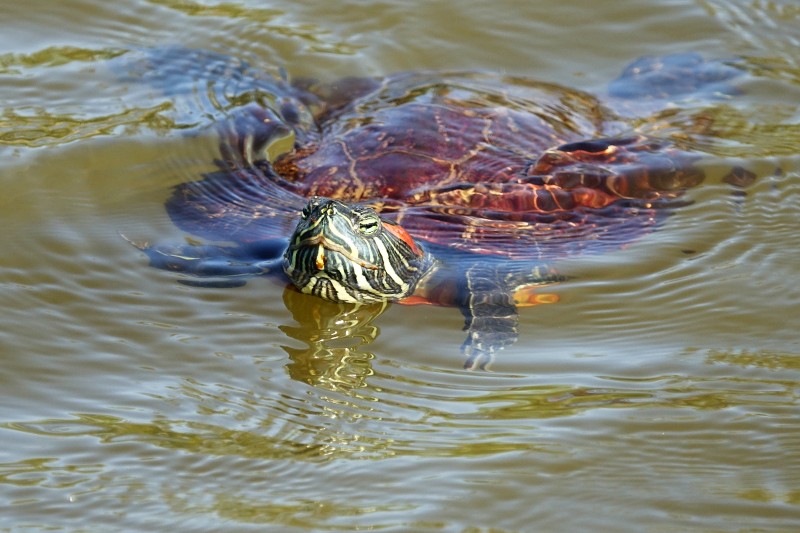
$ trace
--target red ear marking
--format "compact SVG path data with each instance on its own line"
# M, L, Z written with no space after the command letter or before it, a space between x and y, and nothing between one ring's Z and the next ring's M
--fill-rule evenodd
M383 221L383 228L404 242L417 255L423 255L421 250L408 232L403 228L401 226Z

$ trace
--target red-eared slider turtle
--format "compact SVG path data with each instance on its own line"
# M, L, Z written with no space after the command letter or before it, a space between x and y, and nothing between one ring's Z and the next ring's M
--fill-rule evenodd
M483 73L404 73L380 79L351 78L325 84L264 74L239 61L215 53L174 48L150 52L125 66L128 77L143 79L181 101L188 120L209 121L219 128L221 144L220 170L177 187L165 206L179 228L217 244L165 248L140 246L157 266L204 276L235 277L281 271L300 291L338 302L423 301L460 307L466 318L466 367L484 366L494 352L516 340L517 307L539 302L535 287L559 279L550 266L559 258L620 247L651 230L669 210L663 209L704 177L692 164L698 156L682 151L670 136L655 137L637 134L631 118L637 105L651 114L680 100L721 94L739 70L729 63L706 61L694 54L640 59L613 83L606 103L586 93L526 79Z

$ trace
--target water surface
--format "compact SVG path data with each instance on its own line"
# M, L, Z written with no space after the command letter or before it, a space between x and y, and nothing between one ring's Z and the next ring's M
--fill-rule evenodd
M397 531L792 531L800 529L800 191L800 11L793 2L698 1L545 2L203 2L156 0L33 2L0 6L0 292L3 304L0 320L3 400L0 404L0 530L312 531L370 529ZM394 306L352 310L296 294L272 279L255 279L240 289L214 290L180 285L173 274L153 269L119 234L178 242L184 238L162 208L171 188L211 169L217 143L208 135L183 136L187 125L169 98L118 81L103 68L109 60L140 48L171 44L210 49L248 60L264 69L331 80L344 75L381 75L404 70L487 70L533 78L603 94L607 82L637 56L694 50L715 58L742 57L748 68L739 96L704 105L715 132L699 143L708 177L660 230L614 253L568 259L560 267L571 279L553 288L561 302L522 311L519 342L501 354L490 373L461 370L462 318L456 309ZM723 179L733 165L755 173L754 182L738 187Z

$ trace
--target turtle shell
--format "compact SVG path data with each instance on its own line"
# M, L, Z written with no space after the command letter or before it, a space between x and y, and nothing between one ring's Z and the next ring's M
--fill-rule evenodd
M256 98L257 102L230 109L220 128L224 158L219 171L178 186L166 205L178 227L207 239L242 243L288 237L308 197L321 196L368 204L402 225L417 239L455 250L526 260L547 261L581 252L592 252L619 247L650 231L668 212L665 205L702 180L702 173L691 165L695 159L669 142L622 134L632 127L589 94L527 79L482 73L404 73L382 79L348 79L326 86L308 82L281 84L279 98Z

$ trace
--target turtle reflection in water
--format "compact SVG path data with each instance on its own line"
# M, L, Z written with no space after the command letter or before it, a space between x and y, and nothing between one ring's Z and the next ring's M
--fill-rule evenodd
M709 100L731 90L727 83L741 73L734 64L684 54L638 60L612 83L605 103L590 95L547 83L483 73L405 73L383 78L349 78L328 84L270 76L232 58L211 52L173 48L154 50L126 66L129 79L143 80L184 101L197 116L212 115L221 140L220 170L176 187L165 208L180 229L218 244L165 247L139 245L155 265L195 275L234 279L267 273L286 276L300 291L338 302L394 301L458 306L466 318L465 367L484 367L497 351L517 340L518 308L553 300L537 290L559 279L551 265L560 258L615 249L649 232L676 206L685 190L702 182L703 174L694 164L699 156L680 149L675 132L657 137L636 134L632 124L687 98ZM205 105L198 95L210 95Z

